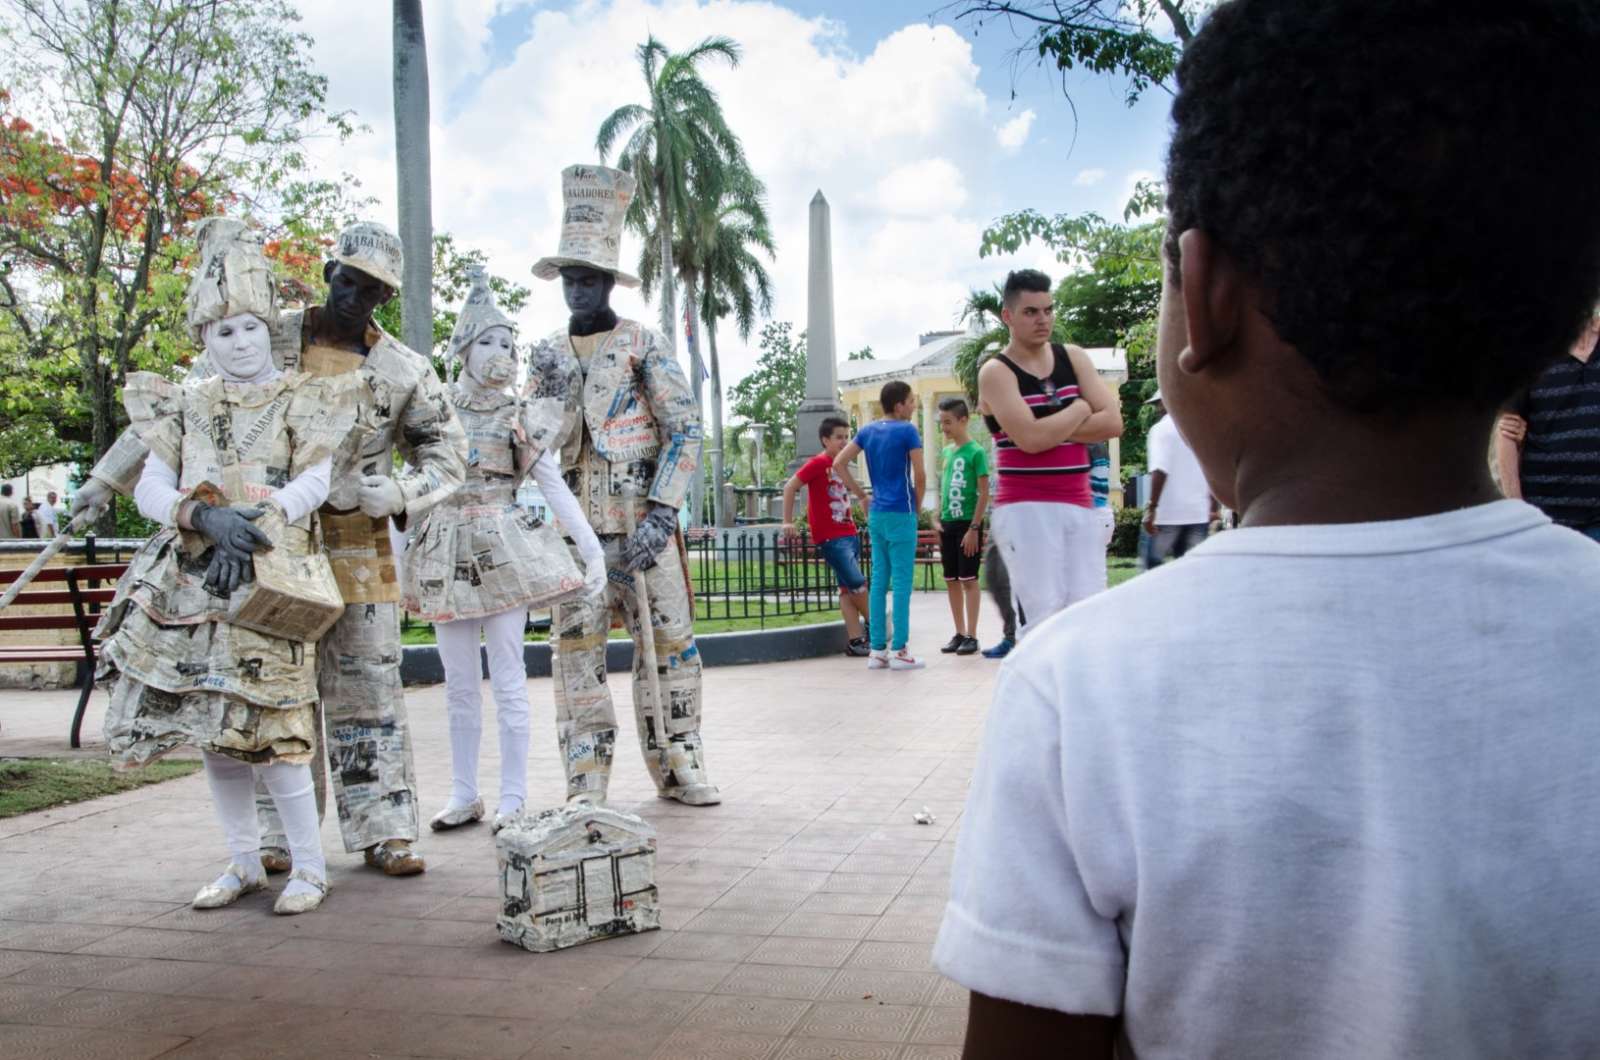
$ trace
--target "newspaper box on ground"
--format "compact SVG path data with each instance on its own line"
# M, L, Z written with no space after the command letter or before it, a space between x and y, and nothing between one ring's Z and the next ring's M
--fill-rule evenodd
M501 830L496 841L502 888L502 909L497 924L501 939L535 952L549 952L615 936L660 929L659 897L655 883L656 835L641 817L609 808L580 803L547 811Z

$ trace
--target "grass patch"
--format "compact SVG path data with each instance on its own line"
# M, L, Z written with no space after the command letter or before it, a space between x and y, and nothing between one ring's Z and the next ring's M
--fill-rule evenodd
M115 772L108 762L95 760L22 759L0 762L0 818L73 803L135 789L146 785L192 774L200 770L202 763L192 760L161 760L143 768L127 772Z

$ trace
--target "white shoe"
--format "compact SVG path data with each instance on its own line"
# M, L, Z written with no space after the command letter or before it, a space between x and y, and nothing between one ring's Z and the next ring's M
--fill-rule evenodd
M509 813L497 810L491 822L491 834L497 834L505 828L523 817L524 806L519 806L516 810Z
M658 790L658 798L674 801L691 806L707 806L720 804L721 800L720 790L714 785L707 783L692 784L666 788Z
M463 807L447 807L434 816L430 821L430 828L435 831L449 830L481 820L485 814L485 806L480 798Z
M919 669L925 667L925 661L913 655L906 649L902 649L889 658L888 664L890 669L898 671Z
M222 876L215 881L200 888L192 900L191 907L197 910L205 910L221 908L232 904L245 894L263 890L266 885L266 873L260 866L253 877L239 863L230 863Z
M890 662L888 650L874 650L868 655L867 668L870 670L875 670L886 669L890 667Z
M325 880L321 880L303 870L296 869L291 875L289 881L292 885L296 880L309 885L316 891L291 895L287 893L281 894L274 904L274 913L280 915L296 915L314 910L320 906L331 887Z

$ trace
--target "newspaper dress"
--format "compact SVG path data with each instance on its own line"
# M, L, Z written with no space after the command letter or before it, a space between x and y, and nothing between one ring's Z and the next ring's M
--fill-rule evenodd
M517 489L547 445L563 429L561 401L539 398L518 399L502 392L472 389L455 382L448 391L468 440L467 482L427 513L408 548L403 569L403 607L415 616L437 623L478 618L515 609L545 606L583 592L584 574L554 524L515 503Z
M139 766L185 744L248 761L309 762L316 742L314 707L317 697L315 646L259 633L223 622L233 598L210 593L203 583L213 547L201 534L168 525L136 552L96 633L104 639L96 677L111 687L104 731L114 763ZM184 387L148 372L129 375L124 398L134 434L177 473L184 494L206 483L220 489L230 503L243 504L268 500L275 490L332 454L355 426L358 405L354 377L320 379L293 372L263 384L233 384L216 377ZM256 522L283 554L305 557L321 546L315 512L286 525L276 507Z

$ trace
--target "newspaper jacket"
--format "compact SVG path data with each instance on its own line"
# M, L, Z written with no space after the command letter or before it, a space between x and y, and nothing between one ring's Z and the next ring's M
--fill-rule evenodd
M634 321L622 320L600 341L584 372L565 329L535 344L530 354L530 392L565 400L566 414L552 446L560 449L562 470L569 474L579 467L587 440L595 455L613 468L605 483L590 483L587 491L575 487L580 503L592 512L598 504L602 510L593 527L600 534L623 532L625 522L620 505L624 478L637 486L641 501L681 508L701 460L702 426L696 402L684 374L661 335Z
M346 354L349 367L362 381L354 426L334 452L330 494L323 513L355 511L360 480L365 475L394 476L406 503L396 522L419 517L465 481L466 441L454 409L429 361L374 326L367 333L368 354ZM130 494L140 475L148 448L135 431L125 431L90 474L124 495ZM388 570L387 583L376 573L365 584L348 576L349 567L369 565L363 558L341 563L336 540L350 537L348 529L325 520L336 572L347 603L398 601L399 588ZM282 314L272 336L274 361L287 372L301 369L305 344L316 309ZM382 520L373 520L374 526L348 549L355 557L366 551L387 554L387 535L380 532ZM202 354L193 364L187 381L193 383L216 375L209 359ZM410 467L396 474L392 453L397 449ZM333 375L323 366L308 362L303 366L313 375Z
M457 383L447 389L468 440L467 479L462 487L424 516L405 555L402 602L407 612L436 623L482 617L514 609L545 606L582 591L584 576L555 526L516 503L516 491L545 447L545 442L558 427L565 411L561 402L529 396L520 400L500 391L474 391Z

